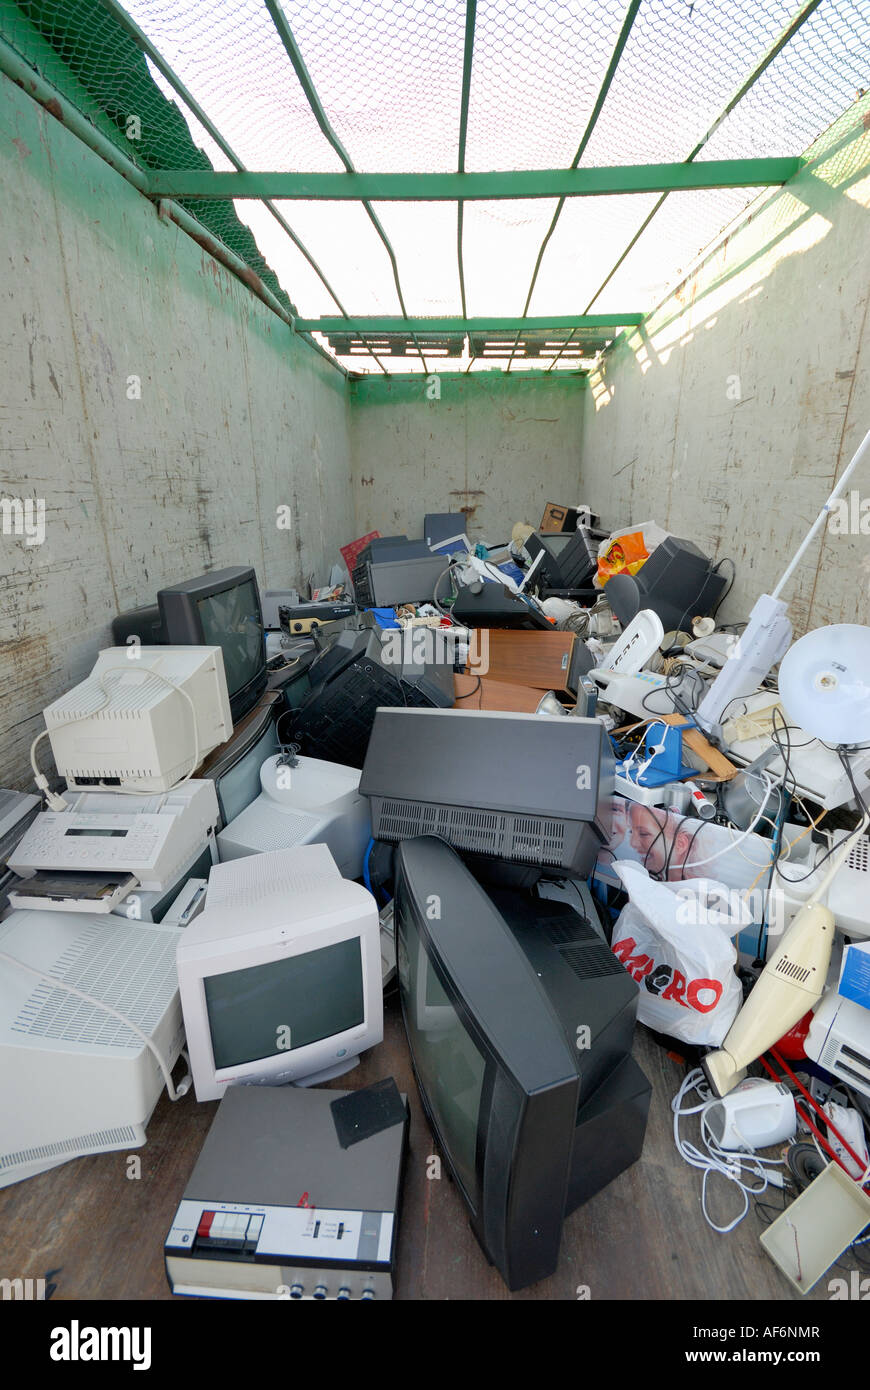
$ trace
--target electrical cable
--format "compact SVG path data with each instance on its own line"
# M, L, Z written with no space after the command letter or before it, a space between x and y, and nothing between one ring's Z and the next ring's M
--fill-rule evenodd
M479 674L476 677L477 684L472 690L463 695L457 695L454 700L454 704L467 700L478 693L481 690L482 680ZM479 700L477 708L481 708L481 704Z
M751 1197L760 1195L771 1185L772 1177L766 1169L784 1167L784 1160L761 1158L746 1143L746 1150L727 1150L722 1148L710 1132L706 1117L711 1107L721 1102L710 1095L710 1088L700 1067L687 1074L672 1102L674 1142L678 1152L685 1162L703 1172L701 1199L702 1212L708 1225L719 1233L727 1233L735 1229L748 1213ZM711 1218L707 1209L707 1193L708 1179L715 1173L735 1184L741 1191L743 1198L742 1208L738 1215L726 1225L718 1225ZM680 1136L680 1118L692 1114L700 1115L701 1138L706 1148L706 1153ZM749 1169L748 1175L760 1179L761 1185L753 1188L743 1181L743 1168ZM683 1102L693 1089L701 1099L701 1104L684 1107Z

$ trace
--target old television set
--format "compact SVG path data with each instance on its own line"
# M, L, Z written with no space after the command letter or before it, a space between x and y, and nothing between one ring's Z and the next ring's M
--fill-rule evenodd
M266 688L267 678L264 622L254 568L237 566L215 571L160 590L157 595L164 641L170 644L221 646L233 720L237 721L253 707Z
M404 1022L423 1108L469 1213L474 1235L511 1290L522 1289L556 1270L564 1218L640 1157L652 1088L630 1055L637 1003L637 986L589 923L568 905L510 891L487 893L449 846L431 836L403 842L396 851L395 907L397 965Z
M311 689L296 709L286 711L279 720L278 737L283 746L294 742L303 754L360 769L379 707L416 707L451 706L454 700L452 648L439 634L432 634L431 660L424 659L407 643L390 644L391 634L368 628L360 632L344 631L321 653L307 671Z
M594 719L496 711L381 708L376 713L359 789L372 801L372 831L375 838L392 842L423 835L437 835L473 861L477 869L504 882L531 882L538 876L586 878L610 832L614 765L610 740L601 723Z
M326 845L313 844L235 859L212 868L205 908L179 939L177 955L178 978L194 1086L199 1101L219 1099L230 1085L314 1084L338 1076L355 1066L362 1051L383 1040L383 1006L379 916L376 901L362 885L343 879Z

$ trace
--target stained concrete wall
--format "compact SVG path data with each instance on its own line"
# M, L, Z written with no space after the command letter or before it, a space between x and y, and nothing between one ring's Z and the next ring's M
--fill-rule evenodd
M469 537L494 544L509 539L513 522L526 521L537 526L547 502L566 503L587 500L578 496L583 418L584 382L573 374L551 374L542 380L496 372L439 377L437 387L422 376L403 380L370 377L352 384L353 470L357 534L403 532L413 539L422 535L424 513L466 510Z
M115 613L153 600L159 587L222 565L253 564L263 587L296 586L313 573L322 577L353 530L348 393L345 378L174 225L162 221L154 207L14 84L0 77L0 364L0 499L45 500L45 541L36 545L14 530L21 518L8 507L0 514L0 785L25 787L30 779L27 747L42 727L40 709L88 672L96 652L110 642L109 624ZM278 529L278 507L291 507L292 527Z
M722 618L743 619L757 596L776 582L870 425L870 95L858 101L808 152L808 163L790 183L754 207L643 325L616 345L591 380L585 404L582 491L601 512L639 522L652 517L675 534L695 539L712 557L732 556L737 564L737 583L722 609ZM813 545L786 596L797 633L831 622L870 623L870 468L852 483L865 503L865 534L828 531Z

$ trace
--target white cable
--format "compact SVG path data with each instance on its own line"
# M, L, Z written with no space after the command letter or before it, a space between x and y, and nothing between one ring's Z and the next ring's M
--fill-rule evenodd
M708 1225L719 1233L729 1233L742 1221L749 1209L749 1197L761 1195L771 1182L765 1167L783 1167L783 1160L762 1158L752 1152L747 1143L748 1152L724 1150L709 1132L706 1116L711 1107L719 1102L709 1095L709 1088L700 1067L687 1074L671 1105L674 1116L674 1139L678 1154L690 1165L703 1171L701 1199L702 1212ZM707 1210L707 1183L712 1173L717 1173L740 1188L743 1198L742 1210L729 1224L722 1226L712 1221ZM679 1131L680 1116L700 1114L701 1137L706 1147L706 1153L681 1138ZM696 1090L703 1100L699 1105L683 1107L682 1102L690 1090ZM753 1187L742 1181L744 1167L748 1168L751 1175L761 1180L761 1186Z
M95 997L49 975L0 950L0 959L18 967L53 987L63 989L90 1004L104 1011L118 1020L138 1036L153 1054L164 1077L167 1092L171 1101L176 1101L189 1091L192 1078L188 1075L180 1081L177 1088L173 1084L169 1067L162 1054L149 1036L126 1016Z
M767 798L765 798L748 828L729 844L704 860L693 860L687 867L695 868L705 866L731 852L751 835L762 818ZM775 784L770 781L765 774L767 785L768 798Z

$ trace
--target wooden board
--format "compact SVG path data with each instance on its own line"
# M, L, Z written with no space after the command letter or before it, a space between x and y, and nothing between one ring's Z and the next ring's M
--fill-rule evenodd
M489 678L457 673L453 676L456 707L462 709L477 709L535 713L542 697L542 691L528 686L499 681Z
M565 1221L558 1272L533 1287L511 1295L487 1260L470 1229L466 1209L442 1162L440 1179L430 1176L438 1151L420 1104L396 995L385 1003L385 1041L365 1055L356 1070L330 1084L340 1088L362 1087L391 1075L410 1098L411 1125L398 1256L398 1300L468 1300L577 1301L579 1286L587 1286L591 1299L743 1301L801 1299L759 1245L764 1222L753 1205L744 1222L730 1235L718 1235L707 1226L700 1209L701 1175L682 1161L674 1148L670 1104L685 1070L640 1027L633 1054L654 1086L644 1152L639 1161ZM143 1149L79 1159L0 1191L0 1226L5 1270L23 1278L49 1278L53 1300L171 1300L163 1265L163 1242L218 1105L197 1103L192 1092L173 1105L163 1096L148 1126L148 1142ZM739 1208L738 1194L711 1183L710 1214L723 1225ZM805 1299L829 1299L826 1277ZM783 1195L772 1188L762 1199L779 1211ZM697 1116L685 1121L685 1136L697 1143Z
M485 629L478 648L481 656L488 660L488 667L482 674L492 680L533 687L544 693L548 690L563 691L568 677L575 638L575 634L556 631L519 631L504 629ZM469 674L479 674L476 670L470 669Z

